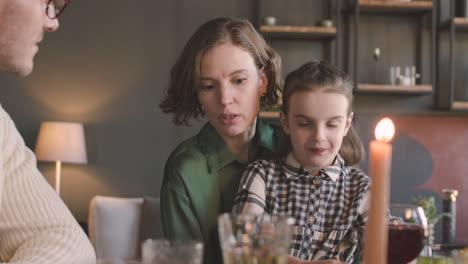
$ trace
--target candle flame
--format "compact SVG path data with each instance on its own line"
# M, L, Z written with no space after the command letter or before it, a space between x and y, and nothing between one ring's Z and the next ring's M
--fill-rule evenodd
M375 136L378 141L382 141L387 142L391 141L393 137L395 132L395 128L393 122L388 118L382 118L384 119L380 120L376 127L375 132Z

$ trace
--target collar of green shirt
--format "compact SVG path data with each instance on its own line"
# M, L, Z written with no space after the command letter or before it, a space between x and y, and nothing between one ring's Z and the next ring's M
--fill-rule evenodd
M238 159L227 147L223 139L212 125L208 122L201 130L197 136L200 148L206 157L209 172L218 170ZM256 133L254 139L255 144L259 147L265 148L275 153L274 130L270 125L266 124L257 117L256 128Z

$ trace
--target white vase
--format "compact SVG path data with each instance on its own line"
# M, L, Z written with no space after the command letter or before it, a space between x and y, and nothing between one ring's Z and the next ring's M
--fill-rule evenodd
M434 236L435 235L434 232L434 224L430 223L428 225L428 245L430 245L434 244L435 239Z

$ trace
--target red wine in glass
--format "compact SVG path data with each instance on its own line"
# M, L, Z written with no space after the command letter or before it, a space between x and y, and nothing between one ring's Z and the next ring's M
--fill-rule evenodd
M389 231L388 254L388 264L404 264L408 263L417 257L423 249L425 240L424 231L423 227L419 224L407 223L396 223L392 224L389 224Z
M427 236L427 219L422 208L414 205L396 204L392 204L389 209L390 215L388 239L388 256L387 260L388 264L406 264L415 259L420 254L424 247Z

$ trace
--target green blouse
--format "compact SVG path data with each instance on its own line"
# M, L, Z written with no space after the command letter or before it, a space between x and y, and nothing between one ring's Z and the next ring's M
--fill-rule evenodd
M222 213L232 211L234 200L244 170L247 164L239 161L227 147L222 138L211 124L207 123L196 136L190 138L180 143L171 154L165 166L164 177L161 192L161 211L163 227L166 238L173 240L180 240L193 239L203 241L204 245L204 264L216 264L223 263L219 244L217 226L217 217ZM283 134L279 127L265 124L258 118L254 143L256 147L255 157L252 161L258 159L272 159L277 157L279 143Z

